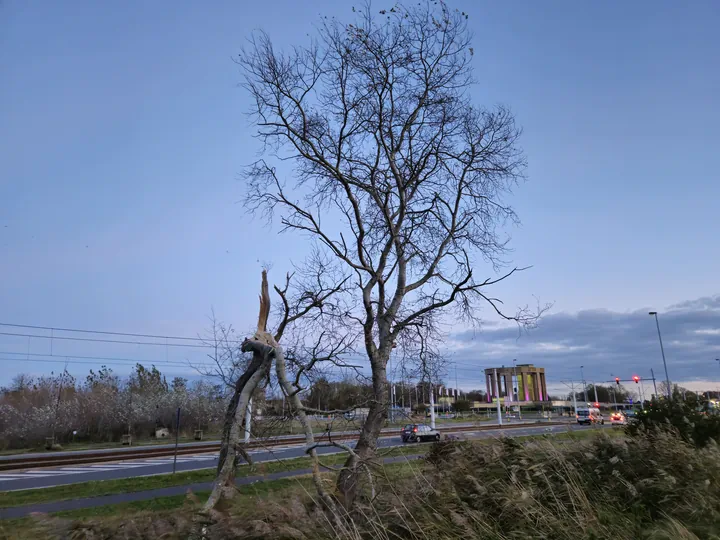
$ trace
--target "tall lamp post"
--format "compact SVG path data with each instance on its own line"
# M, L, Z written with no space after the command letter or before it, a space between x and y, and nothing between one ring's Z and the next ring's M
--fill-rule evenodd
M720 358L716 358L717 359L715 359L717 363L718 361L718 365L720 368ZM720 399L720 394L718 396Z
M583 385L585 404L586 407L588 403L587 389L587 386L584 377L583 368L585 367L581 365L580 367L581 373L581 377Z
M662 339L659 325L658 314L656 311L652 311L648 314L655 317L656 325L660 344L662 357L666 376L666 381L668 388L668 399L672 401L672 388L668 372Z
M517 401L518 407L519 419L522 420L522 407L520 403L519 396L519 381L517 377L516 366L516 359L513 359L513 375L514 379L513 384L513 401Z

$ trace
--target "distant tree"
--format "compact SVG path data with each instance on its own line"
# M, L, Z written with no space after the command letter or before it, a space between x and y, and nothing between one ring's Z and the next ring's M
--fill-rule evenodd
M483 402L487 399L487 395L485 391L481 390L472 390L466 394L468 400L472 402L474 401Z
M471 404L469 400L457 400L453 405L455 412L463 413L465 412L469 412L471 409Z
M171 383L171 390L174 392L183 392L187 390L187 379L180 377L174 377Z
M587 384L587 395L590 403L595 402L595 390L597 390L597 398L600 403L624 403L634 395L622 385L599 385ZM578 402L584 402L585 394L582 390L575 393L575 397ZM568 396L568 400L572 402L572 392Z

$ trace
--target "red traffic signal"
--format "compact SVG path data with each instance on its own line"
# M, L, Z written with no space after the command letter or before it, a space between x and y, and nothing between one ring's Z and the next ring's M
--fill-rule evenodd
M636 375L632 377L634 378L633 379L635 383L639 383L640 379L640 377Z
M615 377L615 381L618 386L620 385L620 379L619 377Z

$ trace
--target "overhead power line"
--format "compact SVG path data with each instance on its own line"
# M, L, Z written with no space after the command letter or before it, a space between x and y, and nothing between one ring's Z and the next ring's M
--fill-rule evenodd
M63 336L57 336L30 334L7 332L0 332L0 335L9 336L35 338L39 339L72 341L89 342L110 343L119 344L144 345L167 347L198 348L207 349L211 349L214 347L208 344L204 345L190 344L167 343L155 342L147 342L105 339L97 338L86 338Z
M140 333L126 333L122 332L106 331L83 329L76 329L53 327L34 325L26 325L10 323L4 323L0 322L0 326L19 328L75 333L98 334L131 337L135 337L159 339L165 339L195 341L206 343L207 340L197 337L156 335ZM239 343L243 340L230 340L230 342L235 342Z

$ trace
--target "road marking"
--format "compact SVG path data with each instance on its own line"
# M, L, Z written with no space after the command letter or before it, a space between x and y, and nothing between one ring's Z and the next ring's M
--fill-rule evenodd
M140 464L136 464L104 464L88 465L90 467L98 469L102 469L106 468L109 470L115 470L129 468L135 468L143 465Z
M61 469L61 471L74 473L83 472L98 472L99 469L90 467L69 467Z
M74 471L52 470L45 470L41 471L26 471L24 474L28 477L39 477L57 475L61 475L74 474Z

